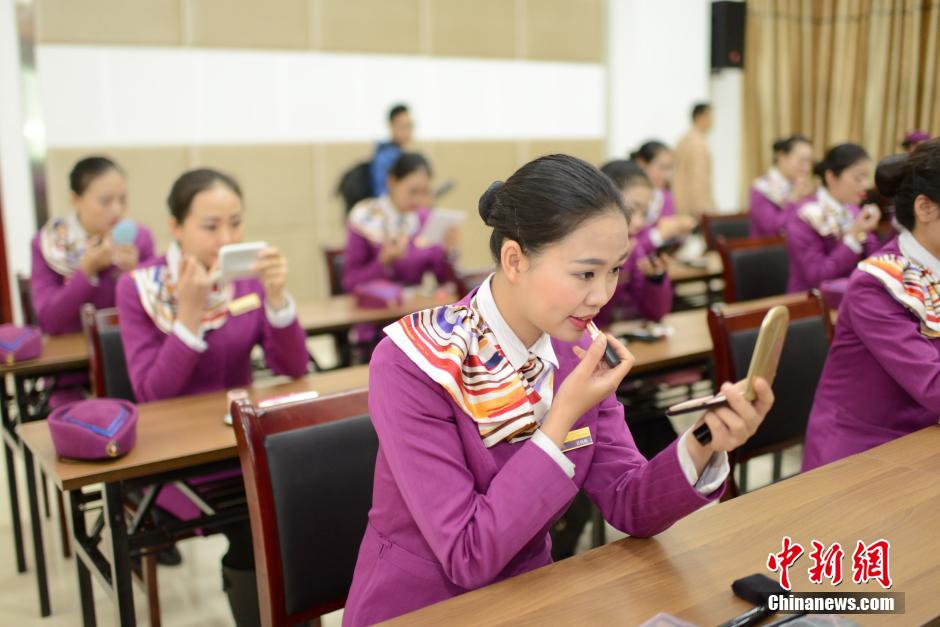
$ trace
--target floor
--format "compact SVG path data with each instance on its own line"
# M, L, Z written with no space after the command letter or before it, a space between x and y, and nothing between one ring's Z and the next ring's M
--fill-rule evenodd
M41 626L46 627L72 626L82 624L74 558L64 560L55 516L43 521L53 614L42 620L38 612L38 596L32 569L22 575L16 573L4 464L0 464L0 592L0 624L21 627ZM219 559L226 549L226 541L221 535L186 540L178 545L184 559L183 564L173 568L159 567L159 585L163 624L169 627L221 627L233 624L225 597L221 590ZM749 488L756 489L771 482L771 459L766 457L752 460L749 467ZM98 623L103 627L115 625L113 605L101 587L94 581ZM785 453L783 467L784 476L798 472L802 452L798 448ZM139 587L135 586L135 604L139 625L147 625L146 599ZM315 343L311 346L320 363L331 363L333 356L325 345ZM28 566L32 568L32 553L27 510L22 520L25 527ZM323 627L339 627L342 611L324 617ZM684 431L696 417L681 416L674 425L679 432ZM591 530L589 524L579 543L579 551L589 550ZM20 482L21 510L26 509L25 484L20 464L18 475ZM608 526L607 541L615 541L624 535Z

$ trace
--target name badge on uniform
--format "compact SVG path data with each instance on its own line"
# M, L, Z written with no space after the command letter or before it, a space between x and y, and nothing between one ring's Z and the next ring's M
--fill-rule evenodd
M253 292L244 296L231 301L228 305L228 311L232 316L236 316L261 308L261 300L257 293Z
M569 432L566 437L561 448L562 452L566 452L594 444L590 431L590 427L584 427Z

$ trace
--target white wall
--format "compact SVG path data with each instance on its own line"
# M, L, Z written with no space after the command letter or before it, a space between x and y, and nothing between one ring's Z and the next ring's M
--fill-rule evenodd
M420 140L573 139L604 139L605 67L600 64L442 58L418 56L103 46L43 45L37 50L42 102L48 147L136 146L178 144L308 143L377 140L386 134L385 112L395 102L407 102L414 112Z
M715 126L709 138L714 170L713 188L718 209L728 211L740 208L739 175L741 124L741 70L725 70L713 76L710 71L711 0L608 0L608 153L610 157L624 157L645 140L656 138L673 145L689 127L691 107L698 101L710 101L714 108Z
M0 93L0 185L2 193L5 247L10 277L14 316L19 319L19 309L15 278L16 273L28 273L30 268L30 256L29 241L35 231L35 214L27 149L22 132L24 123L18 42L16 32L15 0L0 0L0 85L3 89Z

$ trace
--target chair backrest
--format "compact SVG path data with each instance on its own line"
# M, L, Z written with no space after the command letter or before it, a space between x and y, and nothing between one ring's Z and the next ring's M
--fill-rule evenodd
M27 325L38 325L38 320L32 303L31 292L31 286L30 277L21 274L17 274L17 287L19 296L23 323Z
M343 197L347 214L356 204L362 200L373 196L372 184L370 171L372 165L371 161L365 161L357 164L344 172L339 182L337 189L338 193Z
M733 214L706 214L701 217L701 226L708 250L716 249L718 236L723 237L728 241L747 238L750 231L750 218L748 213L735 213Z
M780 449L802 441L816 390L828 352L832 334L832 325L829 312L818 292L793 294L732 305L716 305L709 311L708 322L714 348L716 383L741 380L746 375L761 323L768 309L781 304L788 308L790 317L786 338L773 388L775 395L775 404L753 437L733 454L734 460L741 462L754 456Z
M344 262L344 249L340 248L323 247L322 250L328 274L328 279L331 296L336 296L345 293L343 288L342 281Z
M789 262L785 239L779 236L760 238L747 238L736 240L728 240L720 236L716 240L717 248L723 262L724 300L729 303L753 300L786 293L789 274Z
M293 625L343 607L351 582L372 499L373 477L378 441L367 412L367 389L359 389L351 392L261 409L244 400L231 407L249 507L262 623L266 625Z
M82 324L89 348L89 360L93 395L100 397L119 398L134 402L136 400L129 377L118 321L117 309L112 308L97 310L89 302L82 307Z

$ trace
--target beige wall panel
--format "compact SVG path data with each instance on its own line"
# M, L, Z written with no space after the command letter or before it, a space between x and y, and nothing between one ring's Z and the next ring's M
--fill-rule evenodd
M604 4L603 0L526 0L526 55L529 59L604 63L606 45Z
M180 0L36 0L37 43L100 43L146 45L179 45L183 43L180 14Z
M345 246L345 207L341 197L335 193L340 179L347 170L360 162L370 160L374 149L374 143L332 143L319 146L322 154L322 168L318 174L318 184L317 197L319 201L318 221L320 245L340 247Z
M464 267L482 267L492 264L488 249L490 229L484 225L478 214L478 202L481 195L494 180L504 180L514 172L516 164L516 144L512 142L436 142L433 147L433 164L435 171L435 184L453 177L457 182L455 189L440 200L440 206L462 210L467 213L467 220L461 235L461 252L460 265Z
M322 50L416 54L420 52L419 0L316 0L320 24L315 26Z
M516 0L431 0L431 53L440 56L514 58L517 54L517 39Z
M192 46L215 46L237 48L254 48L271 49L294 48L301 49L308 48L310 44L308 29L308 0L190 0L190 6L192 30Z
M558 153L571 155L582 159L598 167L606 160L606 146L604 140L531 140L523 143L521 154L524 163L541 156Z
M187 148L183 147L165 147L133 148L123 147L110 149L53 149L48 152L47 171L50 215L64 215L72 209L69 200L68 175L76 160L92 154L108 156L117 162L126 171L128 178L128 216L146 225L152 230L157 241L157 251L162 253L170 241L168 222L169 212L165 201L173 182L188 166Z
M271 227L302 225L311 225L315 224L313 148L306 144L292 145L254 145L197 147L193 149L192 167L212 167L234 175L241 185L245 198L247 223L250 229L255 226L266 225Z
M251 229L251 238L264 240L278 247L287 258L289 263L289 273L287 288L297 301L305 301L327 297L329 292L326 272L319 246L313 244L316 234L312 225L290 228L279 226L260 225L252 224Z

